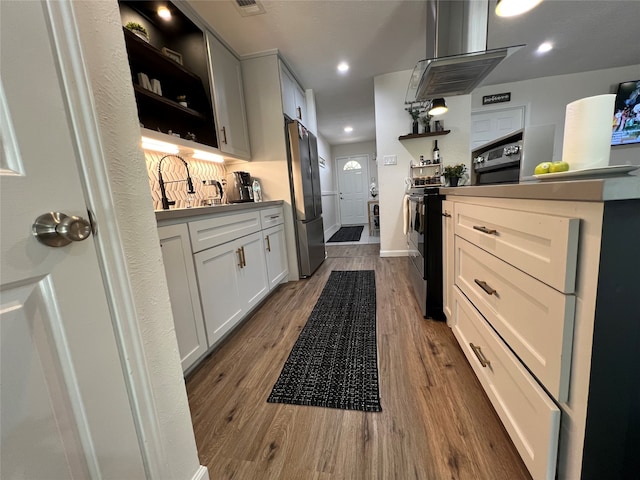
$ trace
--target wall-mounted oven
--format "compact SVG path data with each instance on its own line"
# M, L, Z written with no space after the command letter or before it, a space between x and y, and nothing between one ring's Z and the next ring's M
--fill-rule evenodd
M424 317L440 320L445 320L442 302L442 204L443 197L439 192L438 188L431 187L419 192L412 193L409 198L409 230L407 236L409 254L408 259L409 280Z

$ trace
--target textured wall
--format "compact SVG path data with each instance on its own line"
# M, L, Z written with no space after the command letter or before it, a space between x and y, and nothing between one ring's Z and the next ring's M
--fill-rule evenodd
M155 217L148 188L149 182L140 145L140 131L117 1L94 1L89 2L73 2L81 37L81 41L101 134L102 149L105 153L108 180L112 193L111 204L116 222L109 227L119 231L135 305L135 317L144 345L143 358L151 384L153 400L157 414L155 420L159 436L153 442L160 443L168 469L162 474L164 479L191 479L201 472L181 367ZM94 339L86 338L88 347Z
M226 172L224 164L215 163L194 159L187 155L180 155L187 163L196 193L191 196L191 206L198 206L210 196L216 196L216 187L203 184L203 180L216 180L221 182L225 178ZM165 159L162 164L162 173L168 199L176 200L176 205L170 208L188 208L188 200L186 180L186 171L183 163L177 157L173 156ZM160 159L166 154L154 152L145 152L145 158L149 183L154 209L158 210L162 209L161 196L158 177L158 166ZM166 182L177 181L177 183L166 184Z

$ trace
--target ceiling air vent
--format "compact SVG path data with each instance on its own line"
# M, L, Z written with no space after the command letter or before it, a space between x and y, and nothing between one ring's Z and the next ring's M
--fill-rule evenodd
M234 4L239 12L241 16L250 16L257 15L265 13L265 10L262 4L256 0L235 0Z

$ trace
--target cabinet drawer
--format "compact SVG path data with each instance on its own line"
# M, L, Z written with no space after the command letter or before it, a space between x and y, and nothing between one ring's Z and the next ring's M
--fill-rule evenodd
M575 296L561 293L473 245L460 237L455 238L455 283L537 378L558 401L567 401L568 392L575 307Z
M203 220L193 222L189 222L189 229L193 253L222 244L235 239L261 230L259 211L238 213L223 215Z
M579 219L525 212L492 207L459 203L455 210L455 233L463 238L560 291L566 293L574 293L578 241Z
M453 330L466 356L528 469L535 480L544 479L553 479L555 475L560 419L560 411L550 398L464 296L458 288L454 287L454 309L457 322Z
M283 207L274 207L261 210L261 221L262 229L264 229L278 225L284 223L284 218Z

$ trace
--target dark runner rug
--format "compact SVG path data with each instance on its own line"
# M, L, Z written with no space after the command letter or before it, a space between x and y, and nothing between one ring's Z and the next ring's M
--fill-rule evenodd
M363 230L365 226L350 226L346 227L341 227L327 242L346 242L359 241Z
M299 336L267 401L271 403L283 403L375 412L382 411L379 397L377 360L375 272L371 270L361 271L332 271L326 284L305 326Z

